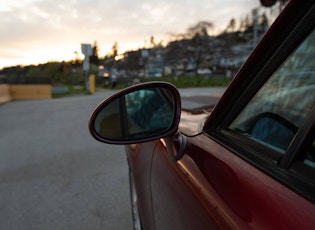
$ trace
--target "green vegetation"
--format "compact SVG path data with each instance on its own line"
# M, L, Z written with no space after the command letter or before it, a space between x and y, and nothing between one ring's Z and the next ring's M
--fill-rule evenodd
M201 76L193 76L189 75L191 76L172 77L168 76L169 77L152 77L143 79L142 78L140 82L161 81L169 82L170 83L174 85L178 88L199 87L226 87L231 82L232 78L228 78L223 76L213 76L209 77ZM117 86L113 89L118 90L119 90L127 87L131 85L131 83L122 82L118 82ZM100 88L103 86L97 86L96 87ZM110 87L107 88L110 89Z
M85 87L77 86L73 86L70 85L66 86L61 86L68 89L66 92L60 93L54 93L52 94L52 98L59 98L68 96L79 95L84 95L88 94L84 88Z
M231 79L224 77L214 77L194 76L182 76L180 77L170 77L152 78L148 78L144 81L146 82L151 81L165 81L171 83L177 87L179 88L192 87L207 87L222 86L226 86L230 83Z

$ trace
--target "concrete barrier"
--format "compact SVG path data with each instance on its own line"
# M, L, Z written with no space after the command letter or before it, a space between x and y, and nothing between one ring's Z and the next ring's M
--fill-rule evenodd
M9 90L9 85L5 84L0 84L0 104L5 103L12 100Z
M43 99L51 99L52 89L51 85L16 85L0 84L0 104L5 103L12 100L24 100Z
M41 99L51 99L51 85L9 85L9 91L12 99L15 100L22 100Z

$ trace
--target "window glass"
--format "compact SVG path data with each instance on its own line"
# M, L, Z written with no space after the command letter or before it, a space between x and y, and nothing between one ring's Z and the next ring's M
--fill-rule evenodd
M282 153L284 153L298 129L301 125L306 116L313 106L315 101L315 32L313 31L307 38L280 67L269 79L245 107L235 120L230 124L229 128L247 137L274 149Z
M305 164L313 168L315 168L315 141L313 141L309 147L307 153L307 154L303 162Z

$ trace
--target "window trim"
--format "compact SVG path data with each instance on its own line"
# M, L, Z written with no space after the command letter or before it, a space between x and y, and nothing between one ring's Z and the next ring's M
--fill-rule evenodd
M229 149L229 150L275 179L306 198L315 203L315 184L305 176L301 170L301 166L294 164L301 155L301 150L306 147L306 142L311 135L311 129L315 129L306 124L314 124L315 120L315 108L313 107L311 112L307 115L303 124L299 129L284 155L280 156L278 152L245 137L241 137L241 135L228 129L229 124L236 118L257 92L290 55L291 55L304 40L306 36L315 30L315 23L308 22L315 22L315 7L313 5L298 24L294 26L291 32L284 41L278 41L279 47L264 64L260 71L254 69L251 76L254 76L252 81L232 104L227 107L231 108L225 116L218 116L219 111L213 119L210 115L211 122L206 122L203 132L208 136ZM270 152L270 156L266 157L262 153L267 151Z
M314 131L315 121L315 107L314 104L311 110L306 117L300 128L295 136L295 138L292 142L285 154L279 163L279 166L285 168L289 169L296 161L297 163L302 156L303 158L303 152L306 152L306 150L309 144L314 141L314 136L311 134L314 134L313 129Z
M248 86L239 97L234 104L230 112L222 121L220 127L227 127L253 98L257 92L272 76L275 72L283 63L298 47L304 40L306 36L312 32L315 27L315 23L310 26L305 30L306 26L302 26L303 24L301 21L296 27L279 47L266 63L265 63L263 67L256 75ZM313 17L315 21L315 7L312 11L314 12L314 16ZM297 33L300 36L296 36ZM237 104L237 106L234 105Z

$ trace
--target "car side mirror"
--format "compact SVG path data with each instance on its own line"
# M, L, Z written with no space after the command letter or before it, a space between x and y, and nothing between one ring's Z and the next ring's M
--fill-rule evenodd
M175 86L165 82L150 82L131 86L115 94L102 102L94 111L91 116L89 123L89 129L92 136L99 141L112 144L131 144L149 141L172 135L176 133L178 129L178 125L181 111L181 101L179 93Z

